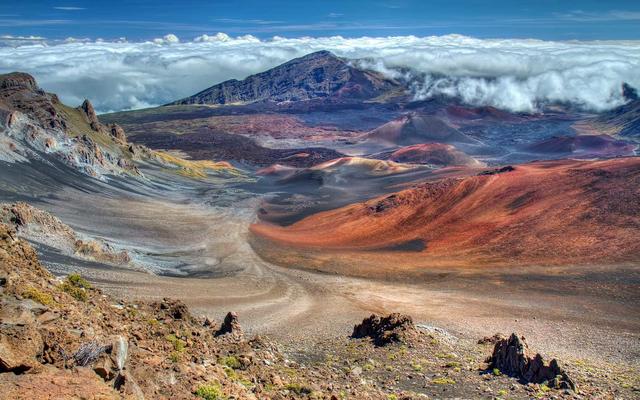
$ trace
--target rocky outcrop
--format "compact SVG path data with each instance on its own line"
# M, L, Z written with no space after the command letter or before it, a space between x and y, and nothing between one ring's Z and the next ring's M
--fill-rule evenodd
M77 108L82 112L90 126L94 131L101 131L102 125L99 121L97 115L93 106L91 102L87 99L85 99L81 106Z
M305 101L309 100L338 101L363 100L373 98L394 90L401 88L400 84L376 72L363 70L352 65L346 60L338 57L327 51L319 51L290 61L267 71L248 77L241 81L233 79L220 83L190 97L177 101L171 104L221 104L250 103L267 101L274 102Z
M127 144L127 140L126 135L124 129L117 124L114 123L109 126L109 130L110 134L113 138L118 144L125 145Z
M34 78L25 73L13 73L0 76L0 160L12 162L43 158L43 155L52 156L88 175L105 180L104 174L120 175L125 174L141 175L136 166L129 160L130 156L124 146L127 146L126 134L120 126L113 124L108 126L101 124L90 101L86 100L77 108L68 107L61 103L56 95L45 92L38 87Z
M165 316L165 320L169 321L172 320L177 320L192 321L193 319L186 305L182 301L168 298L164 298L161 302L157 302L152 304L153 307L158 310L161 314Z
M547 365L540 354L532 355L524 338L512 333L510 337L501 339L496 342L492 355L489 360L489 368L496 369L505 374L511 376L521 379L524 383L546 383L550 387L564 389L576 390L575 384L560 367L556 359L552 359Z
M107 243L100 240L84 239L79 239L73 229L54 216L47 212L23 202L12 204L0 204L0 222L8 224L14 228L19 236L57 249L66 255L74 255L85 259L117 265L124 265L130 263L130 255L125 251L116 249Z
M18 111L31 116L44 128L66 129L67 124L63 117L57 112L56 107L59 103L57 96L45 92L38 87L36 81L31 75L25 73L15 72L0 76L0 111L3 110L8 113Z
M37 88L36 80L30 75L26 73L19 72L15 72L0 76L0 90L10 89L17 90L21 89L32 90L36 90Z
M383 346L394 342L407 343L417 336L417 332L412 319L410 316L397 313L393 313L383 317L373 314L369 317L364 319L361 324L355 325L351 337L354 338L371 338L374 344L378 346Z
M233 336L243 336L243 331L241 326L239 322L238 315L234 312L228 312L224 319L224 320L220 328L216 331L215 335L218 336L228 335Z

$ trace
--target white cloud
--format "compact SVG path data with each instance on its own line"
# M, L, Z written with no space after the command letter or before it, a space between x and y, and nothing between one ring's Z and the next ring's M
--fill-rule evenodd
M340 37L312 38L277 38L261 41L253 36L231 37L223 33L201 36L190 42L181 41L174 35L168 35L156 42L135 43L119 42L78 42L21 45L10 47L0 47L0 72L20 70L33 74L45 90L58 93L62 100L72 105L80 104L85 97L90 98L100 111L128 109L163 104L195 93L218 82L233 78L240 79L310 52L327 49L340 56L357 59L368 58L363 64L396 76L413 77L416 99L440 94L457 95L473 105L491 105L515 111L533 111L542 102L568 102L592 110L603 110L622 104L621 83L626 82L640 88L640 41L598 42L552 42L533 40L482 40L456 35L420 38L415 36L352 39Z
M179 38L174 34L168 34L161 38L159 38L153 39L153 43L158 44L175 44L180 42Z

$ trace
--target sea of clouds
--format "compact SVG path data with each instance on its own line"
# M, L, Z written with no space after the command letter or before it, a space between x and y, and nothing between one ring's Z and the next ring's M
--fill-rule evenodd
M233 78L239 79L275 66L296 57L318 50L329 50L340 56L359 60L359 64L399 78L410 79L415 99L424 99L438 95L455 96L472 105L487 105L518 112L534 112L545 103L568 103L586 110L602 111L624 104L620 85L624 82L640 88L640 41L568 42L507 39L478 39L457 35L422 37L345 38L341 37L311 38L275 38L260 40L252 36L233 37L220 33L184 41L173 35L146 42L69 40L51 43L44 39L32 40L5 40L0 49L0 72L23 71L34 75L43 89L58 94L65 103L76 106L89 97L100 112L140 108L163 104L193 94L222 81Z

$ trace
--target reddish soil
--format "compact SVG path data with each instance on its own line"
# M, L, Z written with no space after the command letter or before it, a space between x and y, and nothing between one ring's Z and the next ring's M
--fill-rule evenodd
M605 264L640 260L640 158L623 158L603 161L554 161L525 164L503 172L492 170L485 174L456 179L452 178L421 184L391 195L313 215L287 227L258 223L250 229L258 237L290 249L322 250L364 255L368 253L379 264L399 270L462 266Z

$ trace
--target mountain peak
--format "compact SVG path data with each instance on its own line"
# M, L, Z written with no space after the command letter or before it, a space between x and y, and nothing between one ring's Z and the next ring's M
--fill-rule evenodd
M318 100L325 101L350 101L371 99L398 88L398 83L375 72L363 70L353 66L345 60L328 51L322 50L291 60L267 71L252 75L241 81L229 80L211 87L195 95L171 104L245 104L259 102L280 102Z
M340 58L335 55L335 54L327 50L321 50L319 51L313 52L305 55L296 59L300 60L319 59L325 58L338 59Z

